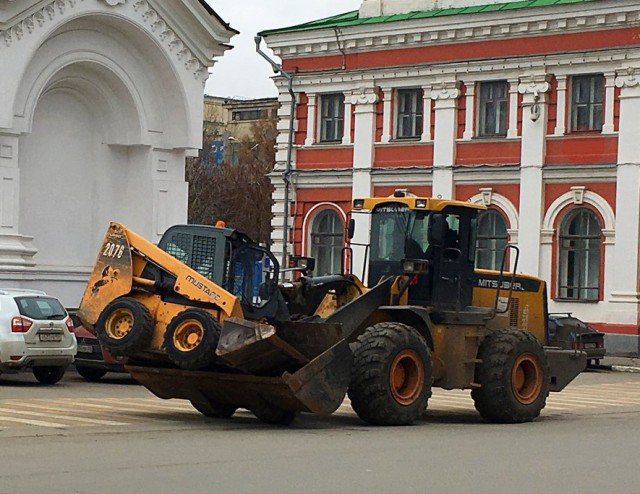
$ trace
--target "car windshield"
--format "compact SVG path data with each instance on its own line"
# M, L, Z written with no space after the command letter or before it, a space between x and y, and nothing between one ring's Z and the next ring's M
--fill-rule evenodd
M18 306L21 315L36 320L59 320L63 319L67 316L67 312L57 299L49 297L29 297L23 296L14 298Z

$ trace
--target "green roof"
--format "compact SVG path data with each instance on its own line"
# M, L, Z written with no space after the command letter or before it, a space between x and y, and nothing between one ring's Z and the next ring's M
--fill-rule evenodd
M470 14L512 10L579 3L592 2L601 0L522 0L504 3L453 8L437 9L426 11L417 11L408 13L365 18L359 18L359 11L353 11L338 15L289 27L263 31L259 34L265 36L271 35L331 28L336 28L410 20L462 14Z

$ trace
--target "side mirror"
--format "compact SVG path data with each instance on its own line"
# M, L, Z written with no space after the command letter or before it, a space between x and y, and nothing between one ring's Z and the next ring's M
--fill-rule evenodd
M353 239L355 232L355 220L352 218L350 218L347 227L347 237L349 240Z
M315 268L315 259L310 257L298 256L292 256L291 261L292 267L296 270L301 271L303 274L308 275L312 273Z

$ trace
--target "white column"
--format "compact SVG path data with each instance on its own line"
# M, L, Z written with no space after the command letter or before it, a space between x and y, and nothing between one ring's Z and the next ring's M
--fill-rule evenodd
M355 105L353 175L352 198L373 196L373 189L371 171L374 161L374 146L376 123L376 104L379 99L374 87L368 87L355 91L349 98L350 103ZM352 241L356 244L370 244L370 216L365 214L354 214L355 226L355 234ZM353 245L353 262L354 274L366 281L367 271L364 266L366 249L361 246Z
M307 113L307 135L305 141L305 146L312 146L316 141L316 129L317 115L316 111L317 107L317 94L308 94Z
M450 199L454 199L453 168L455 161L456 140L457 128L457 100L460 95L457 81L446 81L439 84L431 93L431 97L435 102L435 119L433 173L433 196Z
M393 88L385 88L383 91L383 130L381 140L382 143L388 143L391 141L392 137L391 133L393 116L392 113L392 104Z
M342 141L342 145L347 145L351 144L352 117L352 105L347 94L345 94L344 120L343 136Z
M466 88L465 119L465 127L463 135L463 139L469 140L474 137L474 128L475 106L475 82L469 82L464 84Z
M423 86L423 127L421 137L421 142L428 142L432 140L431 132L432 116L431 107L432 103L431 96L431 86Z
M18 166L19 140L18 135L0 134L0 280L10 280L23 277L25 271L36 266L33 257L37 251L32 244L33 237L28 237L20 234L19 228L20 171Z
M512 79L508 81L509 91L509 123L507 133L508 138L518 138L518 87L519 82L518 79Z
M620 323L637 325L640 318L640 193L640 124L638 117L640 113L640 68L621 71L614 84L621 89L620 98L620 118L618 148L618 161L616 199L616 222L615 245L616 260L613 266L605 267L615 271L611 301L612 310L615 314L610 320Z
M557 82L557 95L556 118L556 126L554 130L554 135L561 136L566 133L566 112L567 104L566 106L567 90L567 75L563 76L559 76L556 78Z
M546 129L548 116L547 93L550 88L546 74L537 74L522 78L518 90L523 96L523 105L521 160L520 193L520 225L519 246L521 253L518 271L534 275L541 276L540 268L541 236L541 225L544 213L544 192L542 168L544 164L546 139Z
M605 109L604 122L602 130L602 134L610 134L614 132L614 107L615 85L615 72L604 73L605 79Z

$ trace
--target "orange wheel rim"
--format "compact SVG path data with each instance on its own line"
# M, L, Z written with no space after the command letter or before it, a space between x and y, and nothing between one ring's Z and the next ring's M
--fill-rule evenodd
M134 324L134 317L132 312L128 309L120 308L122 309L117 309L110 314L105 323L105 331L110 338L117 340L123 339L125 337L131 332Z
M178 325L173 335L173 343L176 348L181 351L186 352L190 351L197 347L201 342L204 336L204 326L195 320L187 320Z
M514 363L512 370L511 382L514 395L521 404L528 405L534 402L538 397L543 386L543 372L539 360L533 355L528 353L519 356Z
M424 387L425 379L424 367L420 356L413 350L402 350L394 359L390 368L390 389L395 400L402 405L411 405L420 395Z

